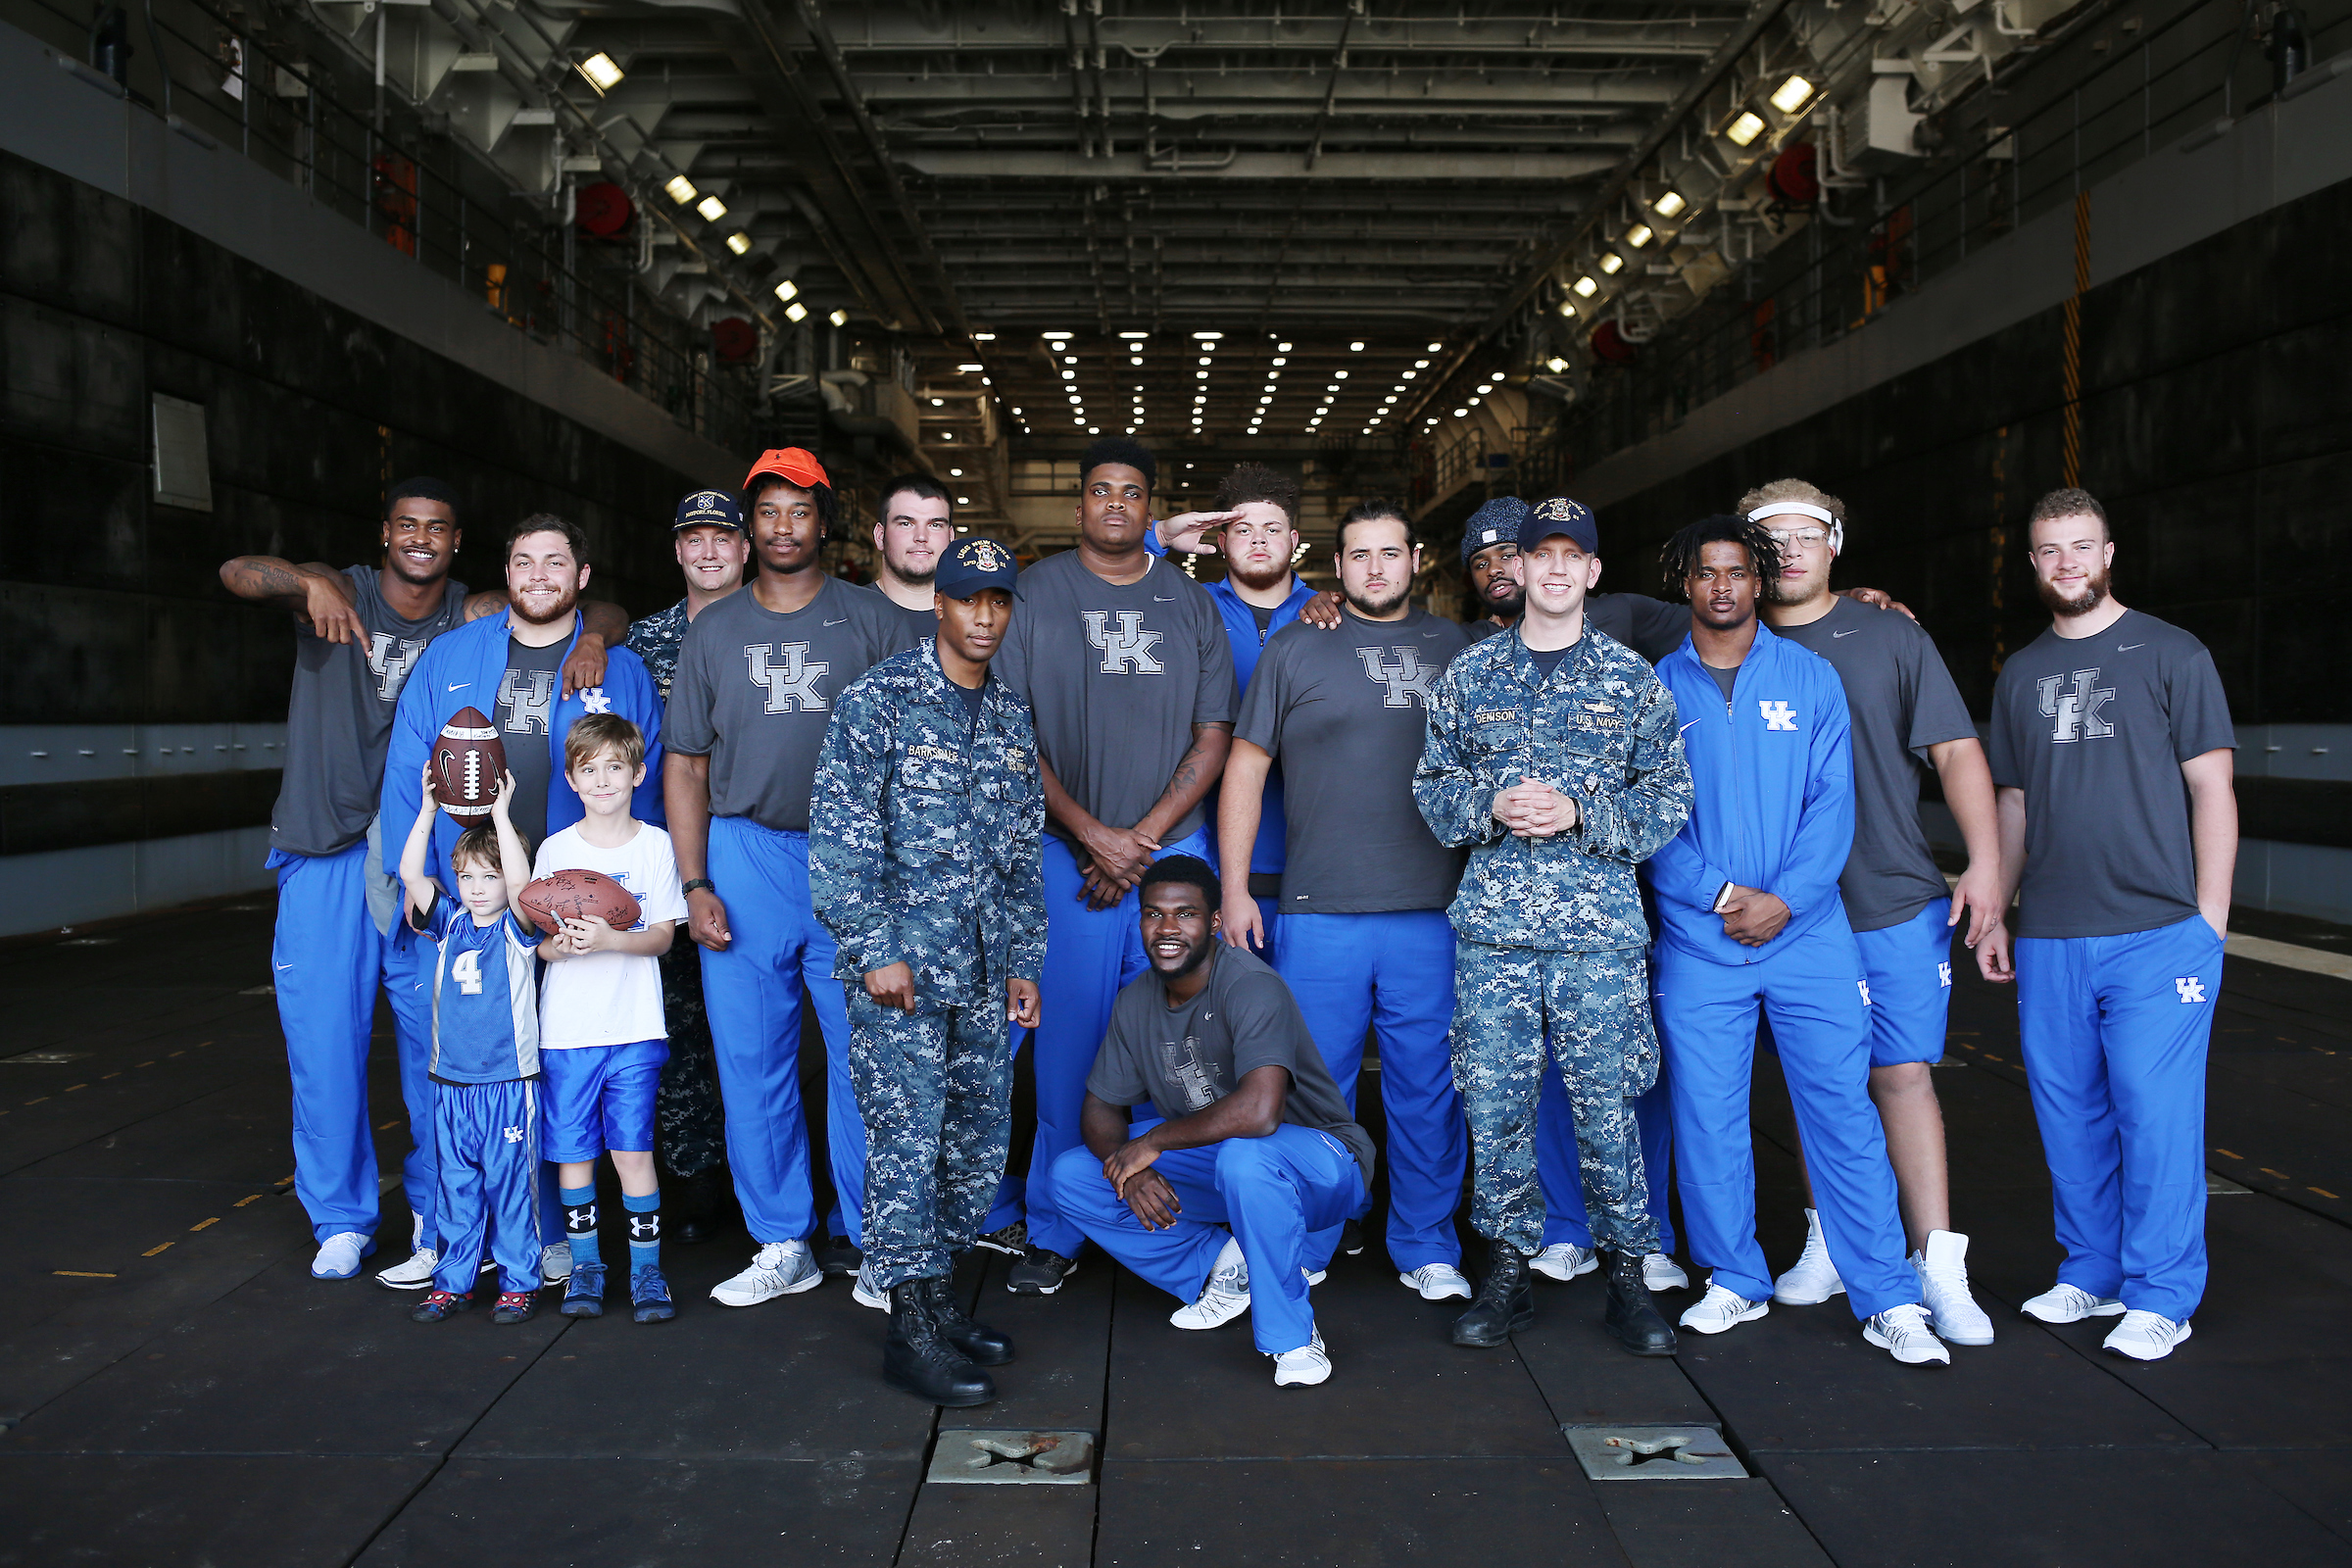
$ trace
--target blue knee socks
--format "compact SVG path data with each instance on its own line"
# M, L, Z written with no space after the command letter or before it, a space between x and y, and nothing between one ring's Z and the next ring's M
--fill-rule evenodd
M628 1212L630 1262L631 1271L659 1266L661 1230L660 1197L658 1192L641 1196L624 1194L624 1206Z
M566 1239L569 1243L574 1266L601 1264L598 1235L598 1215L595 1200L595 1188L593 1184L575 1188L560 1188L559 1195L564 1211Z

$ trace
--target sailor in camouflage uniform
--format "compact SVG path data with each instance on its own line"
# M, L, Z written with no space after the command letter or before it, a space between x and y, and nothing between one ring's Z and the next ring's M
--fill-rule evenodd
M698 947L682 935L659 960L670 1050L656 1092L657 1153L667 1177L662 1184L670 1215L666 1240L685 1244L707 1240L714 1232L723 1192L724 1125L710 1034L705 1008ZM676 557L685 577L687 596L666 610L633 622L625 644L642 659L666 705L685 628L703 606L739 588L749 554L740 506L723 491L699 491L679 501L673 524Z
M963 539L948 552L936 574L937 639L879 662L836 701L816 774L810 820L809 874L814 906L836 940L852 1030L851 1067L867 1133L862 1293L887 1293L893 1315L883 1372L888 1384L933 1403L963 1407L996 1397L986 1367L1012 1359L1011 1343L964 1315L948 1285L956 1253L973 1246L1002 1175L1008 1147L1012 1060L1007 1022L1034 1026L1047 926L1040 852L1045 801L1030 710L988 670L1013 615L1013 557L993 539Z
M1690 814L1692 794L1674 703L1642 658L1584 622L1584 596L1598 579L1597 531L1589 510L1563 496L1540 503L1521 523L1515 566L1527 594L1518 626L1458 653L1436 684L1414 795L1438 840L1473 850L1449 915L1457 936L1453 1072L1469 1124L1474 1160L1472 1225L1494 1243L1492 1270L1452 1332L1456 1345L1496 1346L1534 1317L1528 1258L1542 1246L1544 1212L1536 1170L1535 1137L1546 1037L1571 1097L1585 1196L1596 1242L1609 1258L1608 1328L1637 1354L1674 1354L1675 1334L1650 1303L1641 1261L1656 1245L1632 1102L1653 1084L1660 1054L1648 1008L1644 949L1649 937L1634 868L1676 835Z

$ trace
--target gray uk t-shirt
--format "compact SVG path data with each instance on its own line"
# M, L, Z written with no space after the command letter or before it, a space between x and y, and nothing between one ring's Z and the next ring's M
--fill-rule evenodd
M866 589L880 599L887 608L904 621L912 640L907 646L913 646L935 639L938 629L937 612L932 609L911 610L900 605L889 597L877 583L864 585Z
M1014 694L1030 702L1042 756L1076 805L1109 827L1130 828L1158 801L1191 745L1195 724L1232 722L1238 702L1231 649L1214 603L1179 569L1158 559L1138 582L1116 586L1087 569L1074 549L1042 561L1017 578L1018 607L994 669ZM1161 835L1171 845L1199 827L1203 813L1198 807Z
M549 788L569 788L557 781L551 737L554 714L561 689L561 668L567 652L569 638L542 647L529 647L510 637L507 667L501 676L492 718L516 783L510 815L524 844L534 850L544 840Z
M1611 592L1589 595L1585 608L1587 623L1637 653L1653 665L1676 649L1690 632L1689 607L1669 603L1639 594ZM1473 643L1506 629L1486 616L1463 626Z
M708 757L710 810L716 816L743 816L774 831L807 832L813 778L833 700L872 665L911 643L906 620L880 596L828 576L813 599L799 611L779 613L760 605L751 585L706 607L691 622L682 641L662 737L667 752Z
M451 579L435 609L419 620L403 619L383 601L375 568L356 565L345 569L365 641L338 645L322 639L307 625L299 625L281 786L271 816L271 849L311 857L336 854L364 838L379 808L389 734L406 678L431 638L464 622L466 587Z
M1374 1148L1368 1133L1354 1122L1287 985L1261 958L1214 940L1208 979L1188 1004L1171 1008L1160 976L1149 970L1121 990L1114 1004L1108 1031L1087 1081L1087 1092L1111 1105L1134 1106L1148 1101L1170 1120L1192 1114L1234 1093L1245 1075L1263 1066L1280 1065L1291 1074L1282 1121L1335 1137L1355 1159L1368 1189L1374 1172Z
M1974 723L1934 641L1910 616L1838 596L1828 614L1804 625L1772 627L1776 633L1825 658L1840 674L1851 717L1856 818L1854 844L1840 881L1841 900L1855 931L1881 930L1909 920L1947 889L1929 847L1918 809L1921 778L1930 764L1929 748L1947 741L1976 738Z
M2064 640L2050 630L2007 660L1995 685L1989 753L1993 782L2025 791L2028 852L2017 935L2031 939L2122 935L2171 925L2198 912L2187 791L2179 763L2236 743L2228 705L2212 657L2195 637L2149 614L2130 611L2097 637Z
M1235 734L1272 755L1283 768L1288 856L1277 907L1284 912L1348 913L1445 908L1453 898L1465 856L1437 842L1414 801L1411 780L1423 751L1430 684L1469 639L1458 624L1415 609L1404 620L1375 623L1343 607L1341 626L1329 632L1297 622L1269 638L1244 698Z

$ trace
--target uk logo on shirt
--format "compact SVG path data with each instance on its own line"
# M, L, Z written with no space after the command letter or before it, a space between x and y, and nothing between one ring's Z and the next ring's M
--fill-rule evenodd
M379 699L388 703L397 701L410 671L425 646L424 642L394 638L384 633L370 633L367 658L376 679Z
M791 711L826 711L827 705L817 681L829 671L829 662L808 661L809 643L804 642L746 646L745 651L751 679L766 690L765 710L770 714Z
M1758 706L1768 730L1794 731L1798 729L1797 718L1788 702L1760 700Z
M1116 630L1109 628L1107 612L1081 612L1089 643L1102 654L1100 669L1104 673L1163 673L1163 666L1152 651L1164 634L1144 629L1142 611L1118 611Z
M1438 671L1436 667L1422 664L1416 649L1399 645L1392 649L1358 648L1356 652L1367 678L1386 687L1384 706L1391 708L1428 707L1431 685ZM1390 662L1387 656L1394 654L1396 662Z
M2100 710L2116 694L2115 687L2095 688L2100 671L2096 667L2073 672L2071 690L2061 690L2066 677L2057 674L2040 677L2037 683L2039 713L2054 720L2052 739L2061 744L2114 736L2114 725L2102 718Z
M497 703L507 715L503 727L506 732L518 735L549 734L555 700L556 680L553 671L519 671L510 668L503 673Z

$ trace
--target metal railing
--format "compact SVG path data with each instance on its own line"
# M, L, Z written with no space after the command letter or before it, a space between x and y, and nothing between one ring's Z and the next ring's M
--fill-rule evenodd
M2126 19L2113 12L1962 105L1964 151L1904 173L1875 178L1842 176L1830 137L1815 129L1825 189L1820 204L1761 214L1766 222L1807 219L1802 232L1751 263L1680 319L1647 334L1632 364L1595 367L1585 394L1522 451L1522 480L1566 483L1577 468L1675 426L1687 414L1800 351L1820 347L1865 326L1887 305L2032 219L2067 204L2101 179L2259 101L2243 90L2249 63L2269 74L2260 47L2243 39L2244 12L2224 0L2201 0L2140 31L2135 45L2112 47ZM2352 5L2336 0L2312 12L2310 37L2344 29ZM2047 66L2109 56L2063 83L2048 76ZM1864 192L1869 206L1849 217L1838 205ZM2035 98L2036 75L2053 82Z
M245 18L216 8L211 0L125 0L144 13L128 20L128 41L148 48L114 76L130 98L201 143L236 151L481 303L485 316L546 346L579 357L714 443L740 452L758 447L757 367L717 364L707 335L656 299L640 282L649 234L602 240L577 229L561 187L551 196L521 191L384 87L254 37ZM63 53L81 54L66 39L92 26L52 0L24 0L52 24L41 29ZM656 220L640 211L631 227L640 232Z

